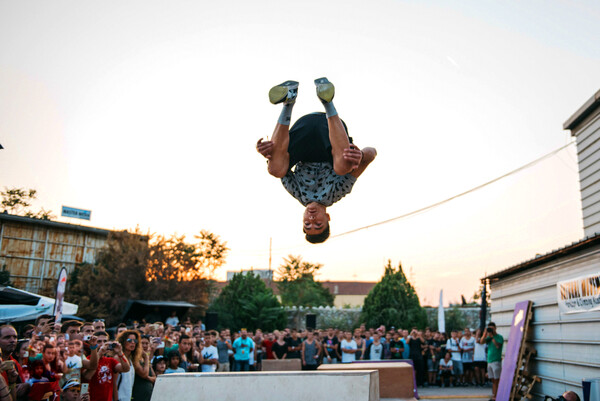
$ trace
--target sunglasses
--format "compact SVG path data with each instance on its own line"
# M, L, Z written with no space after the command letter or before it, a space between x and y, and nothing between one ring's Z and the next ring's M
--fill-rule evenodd
M137 339L133 339L130 338L126 339L126 342L133 343L137 344L138 343Z
M94 323L99 322L103 322L104 324L105 320L106 319L94 319L93 321Z

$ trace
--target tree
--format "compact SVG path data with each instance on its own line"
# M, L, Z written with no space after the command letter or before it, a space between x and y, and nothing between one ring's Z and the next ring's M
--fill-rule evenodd
M333 294L319 282L314 280L314 274L323 266L320 264L314 264L302 261L301 257L297 256L289 255L284 261L277 271L279 277L278 288L283 306L305 306L309 307L322 306L333 306L334 298Z
M269 331L284 327L286 323L285 312L271 289L267 287L261 278L251 271L246 273L236 273L224 288L210 307L209 311L218 313L219 326L223 328L229 328L233 330L238 330L244 327L251 331L259 328Z
M202 314L206 309L211 282L210 278L217 267L223 264L228 250L219 237L206 231L201 231L196 243L187 243L184 236L173 236L169 238L162 236L144 235L137 230L133 233L123 232L114 232L109 235L105 247L99 253L95 264L83 264L75 268L71 275L68 295L69 299L79 304L79 315L86 318L104 318L111 322L117 322L128 299L138 299L184 301L200 306L192 311L194 315Z
M375 327L381 325L388 327L392 326L405 328L418 327L422 328L426 325L427 317L425 310L421 307L418 296L413 287L407 279L399 262L397 269L391 265L389 260L384 274L381 280L369 293L364 302L361 319L366 323L367 327Z
M33 189L27 190L23 188L9 188L5 187L5 190L0 192L2 199L0 203L3 207L3 211L12 214L41 219L48 220L55 218L51 211L41 208L41 210L37 212L33 212L30 208L33 200L37 199L37 190Z

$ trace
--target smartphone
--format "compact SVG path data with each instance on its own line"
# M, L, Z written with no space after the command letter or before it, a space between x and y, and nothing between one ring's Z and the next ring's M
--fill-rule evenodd
M81 386L80 396L82 396L88 393L88 391L89 383L82 383Z
M14 369L15 366L13 361L2 361L0 365L0 371L7 371L13 369Z

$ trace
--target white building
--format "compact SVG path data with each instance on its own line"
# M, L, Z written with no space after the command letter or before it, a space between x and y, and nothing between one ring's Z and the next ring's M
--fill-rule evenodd
M564 129L569 129L577 141L578 156L585 239L488 276L491 289L491 318L498 326L498 332L506 338L509 333L514 307L517 302L528 300L533 301L533 318L528 339L538 352L530 372L543 380L534 387L534 395L540 399L545 395L557 396L567 390L574 390L582 397L581 379L600 377L600 90L564 123Z

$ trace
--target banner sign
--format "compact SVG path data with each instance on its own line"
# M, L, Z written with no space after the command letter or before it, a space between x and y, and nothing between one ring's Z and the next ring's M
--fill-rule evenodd
M595 311L600 311L600 273L590 275L563 281L557 283L557 295L559 308L561 313L577 313Z
M58 282L56 292L56 297L54 307L54 314L56 323L60 323L62 318L64 297L66 289L67 275L67 270L63 267L59 274Z
M90 220L91 216L91 211L89 210L78 209L70 207L64 206L62 206L62 210L61 215L65 217L70 217L88 220Z

